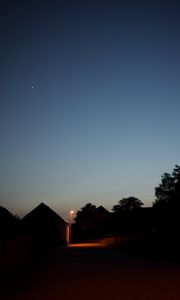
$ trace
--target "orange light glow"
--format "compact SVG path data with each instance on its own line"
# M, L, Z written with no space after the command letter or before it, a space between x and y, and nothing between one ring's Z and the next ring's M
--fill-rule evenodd
M70 244L69 247L97 247L95 248L99 247L103 247L103 248L106 246L100 243L77 243L75 244Z

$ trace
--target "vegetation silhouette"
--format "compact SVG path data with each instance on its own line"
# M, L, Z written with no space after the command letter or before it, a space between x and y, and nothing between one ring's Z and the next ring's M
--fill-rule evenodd
M89 239L95 237L100 239L112 237L119 238L120 243L116 245L119 249L128 253L154 258L178 258L180 251L180 222L179 218L180 200L180 166L176 164L171 174L165 172L161 177L161 183L155 187L155 195L156 199L153 203L152 207L145 207L141 200L133 196L119 200L112 208L112 212L104 223L103 222L95 223L93 216L97 208L93 204L89 203L82 208L77 214L73 228L74 237L80 240ZM95 226L103 226L104 230L100 232L92 227L90 220L93 220Z
M158 208L165 209L171 209L175 210L180 208L180 166L176 165L175 166L172 172L172 174L166 173L164 173L161 177L161 183L156 187L155 188L155 193L156 199L153 203L153 206Z
M91 203L87 203L84 207L82 207L80 211L77 212L75 219L75 224L73 224L72 231L72 235L73 241L86 241L90 239L96 239L110 232L109 222L110 218L110 213L102 206L97 207Z
M115 205L114 205L112 209L113 212L116 213L123 211L129 211L140 208L144 205L143 202L139 199L133 196L131 196L127 198L123 198L117 202L119 203Z
M75 219L76 224L80 224L86 220L89 216L91 216L94 211L95 211L96 207L96 206L91 203L87 203L84 207L81 208L81 210L77 211Z
M180 201L180 166L176 164L171 174L169 173L164 173L161 177L161 182L155 189L155 194L156 198L152 205L154 218L154 229L150 237L148 242L152 247L154 252L160 256L164 254L173 257L179 256L180 248L180 221L179 217Z

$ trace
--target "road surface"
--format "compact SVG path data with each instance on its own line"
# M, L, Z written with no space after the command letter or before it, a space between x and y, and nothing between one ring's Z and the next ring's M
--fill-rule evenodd
M16 280L14 286L8 288L3 299L22 300L78 300L107 300L115 300L119 299L126 300L180 300L180 266L175 263L167 263L141 259L124 255L114 250L110 249L98 244L76 244L69 247L60 249L57 253L45 257L35 266L33 266L31 272Z

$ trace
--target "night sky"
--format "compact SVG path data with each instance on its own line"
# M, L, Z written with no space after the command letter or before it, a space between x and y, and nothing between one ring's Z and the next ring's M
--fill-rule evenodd
M0 181L0 205L21 216L28 212L42 201L66 218L70 209L78 210L88 202L111 209L119 199L133 195L141 199L149 207L154 199L154 187L158 185L164 172L171 172L175 164L180 164L180 10L180 1L134 1L95 1L91 0L73 1L37 1L11 1L5 0L0 3Z

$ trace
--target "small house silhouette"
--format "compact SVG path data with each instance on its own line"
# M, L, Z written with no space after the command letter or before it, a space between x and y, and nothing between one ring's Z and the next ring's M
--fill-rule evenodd
M4 239L8 239L12 238L16 235L18 226L18 222L15 216L14 216L5 208L1 206L0 207L0 240Z
M39 205L29 213L21 220L21 224L24 232L32 235L33 241L33 248L41 251L51 249L60 246L68 244L69 240L69 223L66 221L50 208L42 202L40 205Z

